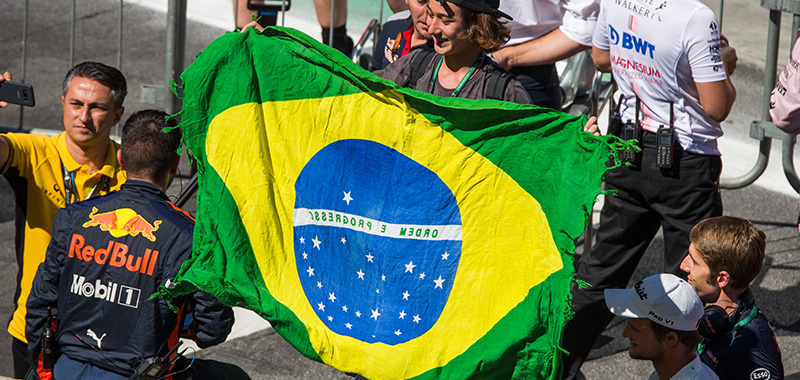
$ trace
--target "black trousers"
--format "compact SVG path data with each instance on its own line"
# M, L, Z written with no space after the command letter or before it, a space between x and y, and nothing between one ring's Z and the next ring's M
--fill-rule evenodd
M529 94L534 104L541 107L545 107L561 111L561 95L560 82L555 64L544 65L512 68L510 71L523 86Z
M179 372L172 377L177 380L201 380L205 379L212 380L248 380L251 378L241 368L233 364L207 359L198 359L193 361L184 357L178 360L172 371L178 371L184 368L188 368L188 370Z
M14 376L16 379L20 379L24 378L31 366L28 358L27 343L24 342L16 338L12 337L12 342L11 347L14 372Z
M572 289L574 318L564 327L563 346L569 354L564 356L564 379L573 379L591 350L596 340L614 316L605 308L604 289L625 288L645 251L659 229L663 230L665 248L664 257L665 265L664 272L686 277L679 267L688 250L690 229L702 219L722 215L722 205L719 187L721 160L719 156L702 155L685 152L678 146L672 170L658 168L656 161L655 134L644 133L640 164L636 167L621 167L613 170L606 179L606 189L617 191L616 195L607 195L601 212L597 243L588 254L584 254L576 270L576 278L591 285L581 290L574 285Z

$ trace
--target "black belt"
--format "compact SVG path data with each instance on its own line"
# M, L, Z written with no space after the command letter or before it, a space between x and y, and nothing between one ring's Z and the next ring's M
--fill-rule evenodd
M642 132L642 137L639 145L642 149L647 148L657 148L657 134L643 129Z

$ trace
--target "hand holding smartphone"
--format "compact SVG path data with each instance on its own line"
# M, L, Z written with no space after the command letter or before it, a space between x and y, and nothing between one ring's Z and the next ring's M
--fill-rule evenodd
M23 83L6 80L0 82L0 102L4 102L32 107L35 105L35 100L32 85Z

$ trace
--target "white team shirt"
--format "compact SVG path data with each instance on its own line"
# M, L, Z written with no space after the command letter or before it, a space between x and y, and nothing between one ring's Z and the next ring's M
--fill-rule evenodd
M602 50L609 50L614 78L619 90L614 94L615 103L623 93L624 99L620 109L623 121L636 120L635 109L637 95L642 102L640 117L644 129L655 133L661 125L668 125L670 120L670 102L674 102L674 125L676 138L685 150L701 154L719 155L716 139L722 135L720 124L709 117L702 108L695 83L704 83L721 81L727 78L722 62L718 22L712 11L698 0L602 0L600 13L594 34L593 45Z
M718 376L706 365L701 361L699 357L695 356L693 360L669 379L672 380L719 380ZM654 370L649 377L648 380L659 380L660 378Z
M588 46L592 45L592 37L599 10L599 0L500 0L499 9L514 19L506 24L511 30L510 40L506 44L507 46L516 45L542 36L558 28L569 38L583 45Z

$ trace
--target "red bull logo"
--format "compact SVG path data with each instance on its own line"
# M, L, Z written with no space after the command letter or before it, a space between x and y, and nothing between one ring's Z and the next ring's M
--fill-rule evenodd
M72 237L68 254L68 258L73 258L87 262L94 262L100 265L108 265L120 268L124 268L131 272L137 272L149 275L152 275L159 255L159 251L147 248L141 256L128 251L130 246L110 239L106 247L96 247L86 244L85 236L75 233Z
M84 223L82 227L86 228L98 226L103 231L109 232L113 236L118 238L127 235L136 236L141 235L153 242L157 240L153 233L158 229L162 221L158 220L151 224L140 215L130 208L124 208L104 213L97 214L98 209L94 206L89 216L90 220Z

